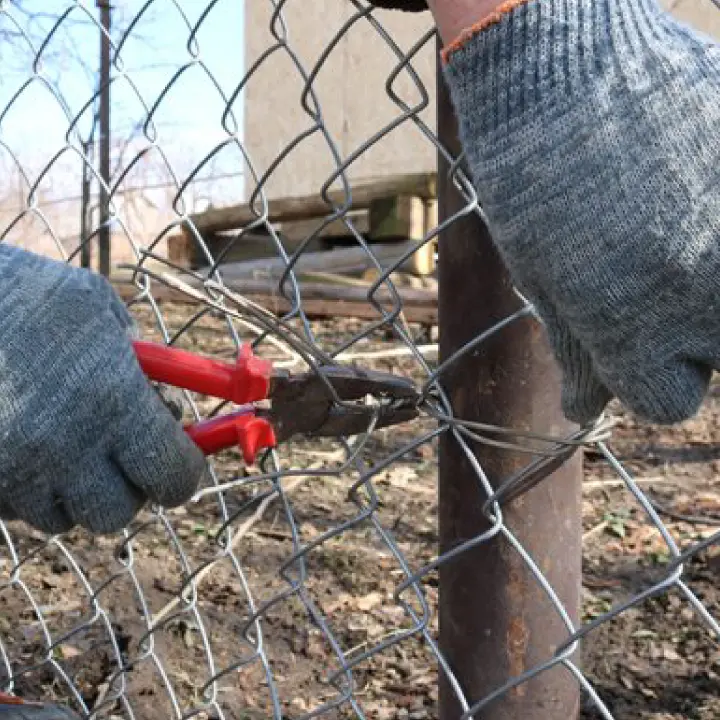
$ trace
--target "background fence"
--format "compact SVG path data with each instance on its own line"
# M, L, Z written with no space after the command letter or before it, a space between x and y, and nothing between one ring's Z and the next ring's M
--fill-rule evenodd
M64 0L41 3L0 1L0 226L3 240L97 268L100 247L111 248L112 278L133 309L145 337L229 359L245 341L279 366L299 371L328 358L411 377L425 393L419 420L347 439L292 440L246 468L233 450L214 458L209 482L184 509L149 508L119 537L91 537L80 531L49 539L16 522L0 526L0 678L4 689L32 698L55 698L92 717L357 718L713 718L720 717L716 527L720 522L718 393L714 390L698 418L672 429L640 425L617 408L598 428L579 434L562 422L557 407L555 372L529 310L508 284L480 221L477 200L462 170L448 99L430 71L437 43L426 17L406 21L351 0L256 0L242 14L236 2L129 2L115 9ZM715 23L711 2L676 3L675 12ZM221 411L208 398L189 396L195 418ZM263 78L272 62L284 70L276 84Z

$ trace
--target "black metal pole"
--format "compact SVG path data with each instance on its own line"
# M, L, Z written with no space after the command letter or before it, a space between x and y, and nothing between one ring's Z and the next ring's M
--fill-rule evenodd
M440 647L471 706L510 680L552 658L554 650L567 636L567 630L521 556L500 535L439 568L439 621ZM464 419L563 436L574 429L562 416L559 400L559 374L539 323L527 317L508 326L455 364L441 380L457 415ZM448 357L472 339L518 309L519 302L487 230L477 214L455 221L439 240L439 318L441 359ZM504 523L532 556L558 594L573 621L579 616L581 573L581 459L577 456L532 490L503 507ZM440 549L443 553L482 533L489 525L481 510L485 499L475 473L457 441L447 432L440 445L439 510ZM573 720L579 712L579 685L566 669L558 666L505 694L474 715L475 720ZM497 484L530 462L528 455L478 444L472 448L492 483ZM438 134L444 146L456 155L460 152L456 122L442 73L438 70ZM442 222L466 205L448 177L449 166L439 157L439 217ZM443 676L440 689L440 720L457 720L463 712L452 688Z
M92 250L91 243L87 241L91 226L91 190L92 174L89 166L91 159L93 150L94 132L90 135L90 140L84 143L83 150L83 161L82 172L80 233L81 251L81 256L80 260L82 268L90 268L92 263Z
M108 278L111 271L111 237L109 203L110 165L111 128L110 63L110 55L111 47L109 34L111 27L111 7L108 0L97 0L97 6L100 10L101 25L104 31L101 35L100 42L100 93L99 104L100 156L100 176L102 181L100 191L100 224L98 236L99 272Z

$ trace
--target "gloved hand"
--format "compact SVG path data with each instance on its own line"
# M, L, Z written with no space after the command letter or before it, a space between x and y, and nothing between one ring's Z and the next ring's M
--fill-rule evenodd
M614 395L641 418L667 424L694 416L706 394L713 370L720 366L720 46L677 23L652 0L530 0L524 4L512 3L445 49L446 74L459 119L461 138L490 230L518 286L534 304L544 321L565 377L564 406L567 417L582 423L594 419Z
M0 518L18 518L48 533L61 533L78 524L97 534L122 530L147 499L170 508L188 500L198 486L206 467L205 459L140 370L131 343L132 319L108 282L101 276L0 243Z
M398 10L412 12L419 12L428 10L428 6L426 0L367 0L370 4L378 8Z

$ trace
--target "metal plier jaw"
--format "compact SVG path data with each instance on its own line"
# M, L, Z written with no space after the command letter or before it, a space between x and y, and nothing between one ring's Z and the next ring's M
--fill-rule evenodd
M274 370L271 362L255 356L249 346L242 346L235 364L226 363L182 350L144 341L135 341L134 348L140 367L151 380L231 402L242 407L238 410L209 420L185 426L185 430L207 456L228 448L239 446L247 463L252 464L260 450L272 447L296 435L341 437L360 434L374 428L385 427L414 419L419 413L420 394L412 381L400 376L338 365L320 366L317 371L297 374Z

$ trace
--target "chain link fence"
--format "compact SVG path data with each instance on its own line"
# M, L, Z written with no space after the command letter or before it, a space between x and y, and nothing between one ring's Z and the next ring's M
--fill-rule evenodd
M698 417L678 428L640 426L617 407L597 428L564 436L531 432L531 422L509 427L469 421L473 408L444 388L460 362L481 365L509 328L529 323L531 311L518 296L515 309L490 323L449 357L438 356L436 242L480 210L461 163L435 125L434 66L436 39L427 19L404 21L355 1L255 0L236 16L238 3L151 0L122 4L103 28L99 9L80 1L30 2L0 2L0 189L0 238L72 262L97 266L98 246L111 248L113 280L136 316L144 337L220 358L232 358L243 343L293 373L333 360L413 378L423 395L419 419L349 438L291 439L246 468L235 450L214 456L207 485L182 509L147 508L119 537L92 537L80 531L49 539L18 523L0 525L0 677L2 689L32 699L52 699L96 718L438 718L512 717L528 687L560 674L574 706L548 705L532 718L720 718L717 566L720 516L718 394L714 391ZM531 631L497 639L484 664L504 666L503 649L521 660L506 667L505 679L478 696L440 630L455 622L474 644L483 594L501 603L496 587L480 587L466 558L486 562L496 548L523 579L519 593L533 615L526 627L560 627L552 646ZM570 600L548 580L559 573L542 545L526 546L512 516L555 481L534 483L584 451L581 517L565 519L583 547L582 595ZM464 501L484 514L485 524L438 553L438 453L461 454L473 479ZM462 567L469 590L464 617L442 612L444 568ZM210 417L225 409L209 398L187 394L194 419ZM521 370L506 368L519 395L536 392ZM103 126L103 102L109 101L113 119ZM432 173L438 155L444 168L437 182ZM100 58L103 44L109 61L104 79ZM580 584L579 560L569 579ZM262 76L276 62L279 76Z

